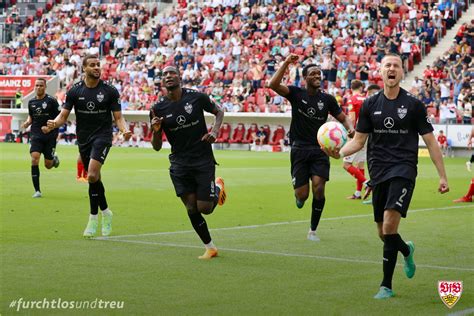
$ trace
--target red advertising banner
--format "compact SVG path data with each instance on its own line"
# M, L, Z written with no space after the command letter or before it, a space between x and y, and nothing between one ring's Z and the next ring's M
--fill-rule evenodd
M11 128L12 115L5 116L1 115L3 116L0 116L0 136L4 136L5 134L10 132Z
M35 86L36 79L41 77L49 80L51 76L0 76L0 97L9 98L14 98L17 91L19 88L22 92L23 96L25 96L33 91Z

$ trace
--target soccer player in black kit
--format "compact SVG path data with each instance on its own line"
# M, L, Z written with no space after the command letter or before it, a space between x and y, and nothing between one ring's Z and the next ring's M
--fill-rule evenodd
M344 114L333 96L321 91L322 72L319 66L312 64L304 66L302 74L306 84L306 89L293 86L287 86L280 83L289 65L298 62L299 56L294 54L290 54L272 78L269 84L270 88L290 101L292 108L292 116L289 135L291 150L291 173L297 207L302 208L309 195L309 180L311 180L313 193L311 223L307 238L313 241L319 241L316 232L325 203L325 185L329 178L330 163L329 158L321 149L317 141L317 131L327 121L329 113L345 126L351 137L354 133L349 117Z
M186 208L189 218L194 229L204 244L206 249L203 255L198 259L210 259L218 255L218 251L212 240L205 220L202 214L211 214L216 206L224 204L226 196L223 179L219 177L215 179L215 161L211 145L215 140L223 120L224 112L213 103L207 95L190 89L182 88L179 70L174 66L166 66L162 72L162 81L167 91L167 95L159 100L152 108L150 112L151 125L153 129L152 146L158 152L162 146L162 131L166 134L168 140L171 145L170 164L170 176L177 195L182 201ZM208 132L204 116L204 111L214 114L216 118L212 130Z
M88 171L90 210L90 215L88 223L83 235L87 239L95 236L98 226L98 208L102 210L102 236L109 236L112 230L112 213L109 209L106 199L104 186L101 180L101 168L105 161L112 143L112 116L125 139L129 139L131 135L122 116L118 90L100 79L101 73L99 58L94 55L86 55L83 60L83 69L85 73L85 78L73 86L66 94L66 100L60 113L55 119L48 121L48 128L53 129L64 124L73 108L75 111L77 127L77 139L79 150L84 166Z
M31 125L31 144L30 148L31 162L31 176L35 192L32 197L38 198L43 197L40 188L40 178L39 163L41 154L44 154L44 164L47 169L56 168L59 166L59 159L55 154L56 142L58 134L57 130L50 132L47 128L47 121L56 117L59 113L59 105L56 99L45 93L46 91L46 80L43 78L38 78L35 83L35 90L36 96L28 102L28 117L21 127L25 129Z
M344 157L360 150L368 138L368 161L371 184L373 188L373 199L374 219L377 224L379 236L383 242L383 278L379 291L373 298L380 299L387 299L393 297L392 280L399 250L405 258L404 271L408 278L412 278L416 270L414 259L415 244L411 241L405 242L398 233L398 228L401 219L406 217L409 205L414 189L417 172L419 134L423 138L440 178L438 191L445 194L449 189L441 151L433 134L433 129L424 104L399 86L403 73L402 59L397 54L387 54L381 61L381 73L384 84L384 89L365 100L361 109L354 139L338 150L323 149L330 155L336 158Z

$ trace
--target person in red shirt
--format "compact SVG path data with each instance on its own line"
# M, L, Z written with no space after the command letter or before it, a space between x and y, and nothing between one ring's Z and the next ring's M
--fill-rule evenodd
M356 189L355 193L348 197L348 199L361 199L361 192L364 182L366 182L364 166L366 159L366 146L362 150L352 155L348 156L343 159L343 168L356 179ZM348 108L349 116L354 124L354 128L356 125L359 117L359 113L365 98L363 94L363 90L364 84L359 80L352 80L351 84L352 96L348 99L347 104Z
M430 66L431 65L426 65L426 69L423 72L424 77L425 79L429 79L432 78L434 73Z
M448 146L447 142L447 138L444 134L443 130L440 130L439 134L437 138L438 143L442 151L444 157L446 154Z

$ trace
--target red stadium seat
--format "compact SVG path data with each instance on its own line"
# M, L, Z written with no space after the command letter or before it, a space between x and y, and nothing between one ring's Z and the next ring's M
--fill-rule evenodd
M257 124L256 123L252 123L250 127L247 129L247 133L246 136L242 142L243 143L253 143L253 136L258 130Z
M216 143L228 143L230 138L231 132L231 126L227 123L223 123L223 124L220 129L219 132L218 136L216 140Z
M283 126L282 125L278 125L273 134L273 135L272 139L269 144L272 145L279 145L281 139L284 139L285 135L285 130Z
M235 129L234 130L233 134L232 139L229 140L229 143L243 143L245 136L245 127L243 123L239 123Z

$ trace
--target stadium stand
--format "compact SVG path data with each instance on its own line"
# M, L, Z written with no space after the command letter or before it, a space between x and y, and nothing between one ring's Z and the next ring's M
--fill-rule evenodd
M302 54L301 62L290 68L287 84L302 86L302 66L312 63L320 64L324 73L324 85L328 92L334 94L344 109L351 94L350 83L353 79L361 79L366 85L374 83L382 86L382 81L376 70L381 59L388 51L403 54L406 71L411 71L440 40L447 30L453 26L466 8L467 3L460 1L391 1L382 3L311 1L254 1L220 0L200 2L178 1L177 6L164 13L134 2L103 4L92 2L48 1L43 8L37 9L13 40L0 49L0 74L25 75L57 75L60 80L61 88L56 97L63 102L66 91L81 74L81 56L87 53L96 53L103 57L103 78L112 82L121 94L122 109L127 110L146 110L164 93L161 89L160 70L164 65L177 64L181 68L183 81L188 86L207 93L228 112L247 112L270 113L291 111L287 101L266 88L265 84L289 53ZM440 104L437 94L442 87L432 78L447 79L451 94L457 107L457 122L468 121L464 98L459 104L458 95L471 95L471 91L461 91L460 86L466 88L472 74L468 70L472 48L472 35L473 22L460 26L455 45L433 65L436 74L423 78L422 85L412 92L421 97L427 89L437 110L428 110L438 121ZM237 140L229 129L225 137L219 137L222 142ZM251 143L253 139L248 131L242 141ZM145 132L144 140L150 139Z

